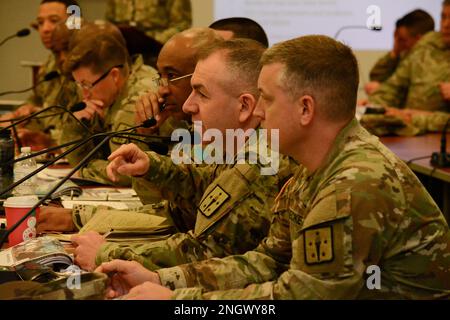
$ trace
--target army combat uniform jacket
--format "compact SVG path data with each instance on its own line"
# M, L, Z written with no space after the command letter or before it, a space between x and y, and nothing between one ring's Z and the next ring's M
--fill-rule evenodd
M369 102L392 107L417 109L429 111L442 111L446 112L450 111L449 101L445 101L441 95L439 84L442 82L450 82L450 48L447 48L442 39L441 33L437 32L429 32L418 42L407 57L402 60L395 72L389 79L380 86L380 88L369 97Z
M135 104L140 95L156 89L153 80L156 76L156 70L143 64L142 56L137 56L131 68L131 72L126 84L120 95L116 100L114 104L107 109L104 119L100 119L97 115L91 120L88 126L93 134L97 133L123 130L135 126ZM122 144L127 143L127 139L119 138L111 138L108 145L89 161L87 165L80 170L81 177L107 184L113 183L108 178L106 174L106 168L108 164L107 157ZM63 143L85 138L91 135L76 121L70 117L66 116L64 129L61 139ZM73 166L79 163L81 159L87 155L104 137L102 137L97 140L86 144L68 155L69 162ZM117 185L131 186L131 179L123 176Z
M27 99L26 103L45 108L52 106L59 106L68 108L79 101L81 101L81 97L78 92L75 82L63 75L56 63L55 56L51 54L45 64L40 68L37 81L42 81L47 74L54 71L58 72L59 76L51 80L40 83L34 90L34 94ZM60 140L64 114L61 114L62 110L58 109L53 109L41 114L38 119L33 120L24 126L31 130L38 130L50 133L53 140L58 144Z
M269 235L255 250L242 255L215 259L158 270L163 285L175 289L174 299L319 299L394 298L427 299L448 297L450 293L450 235L448 226L440 210L409 168L374 137L353 120L340 133L322 166L313 173L300 168L279 194L274 210L274 216ZM380 280L378 289L369 278L375 271Z
M106 19L116 24L128 24L136 27L146 33L146 35L162 43L164 43L175 34L191 27L192 21L191 5L190 0L136 0L132 1L126 0L109 0L106 15Z
M395 71L401 59L400 57L392 57L390 52L388 52L378 60L370 72L369 77L371 81L375 81L382 82L386 81Z
M260 175L261 164L247 163L207 165L203 166L185 165L175 165L170 158L149 153L150 167L145 179L159 186L165 198L185 211L191 211L194 222L193 229L185 233L177 233L166 240L150 243L126 245L111 243L104 244L97 253L96 263L117 259L136 260L151 270L215 257L222 257L234 254L240 254L255 248L267 234L271 219L271 209L276 195L283 184L297 165L285 157L281 157L278 173L270 175Z

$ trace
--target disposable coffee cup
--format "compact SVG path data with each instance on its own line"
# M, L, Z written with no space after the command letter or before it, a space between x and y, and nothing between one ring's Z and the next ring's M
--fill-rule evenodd
M19 196L15 197L8 197L4 204L7 226L8 230L14 226L39 200L37 196ZM39 207L32 211L30 216L21 223L8 237L9 246L13 246L19 243L36 237L36 225L39 212Z

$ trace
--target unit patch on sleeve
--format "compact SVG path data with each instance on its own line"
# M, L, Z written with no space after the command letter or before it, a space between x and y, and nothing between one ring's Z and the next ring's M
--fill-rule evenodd
M214 188L202 201L200 204L199 209L200 212L207 217L211 216L218 208L230 198L230 195L226 192L219 186L218 185L214 187Z
M326 226L328 227L317 228L304 231L305 260L306 264L312 265L313 264L318 264L332 261L334 258L333 235L333 231L332 226Z

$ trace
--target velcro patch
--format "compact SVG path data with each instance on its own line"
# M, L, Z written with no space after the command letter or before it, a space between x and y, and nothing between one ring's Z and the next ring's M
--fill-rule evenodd
M230 195L218 185L214 187L214 188L204 199L200 204L199 209L200 212L207 217L209 217L220 208L221 205L227 201L230 197Z
M306 264L311 265L324 263L332 261L334 257L333 229L331 225L326 227L324 227L306 230L304 232L304 243L305 249L304 251Z

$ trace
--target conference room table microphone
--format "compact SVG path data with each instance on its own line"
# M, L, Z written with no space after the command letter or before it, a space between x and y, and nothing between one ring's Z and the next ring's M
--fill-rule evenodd
M14 34L7 37L3 40L0 43L0 47L8 41L16 37L24 37L29 35L30 33L30 29L26 28L20 30Z
M447 151L447 137L446 139L447 134L448 126L450 122L450 117L449 117L443 129L442 135L441 136L440 147L440 151L438 152L433 152L431 158L430 163L434 166L439 168L443 168L450 167L450 155Z
M107 137L103 140L107 141L113 137L123 137L132 140L137 140L148 145L150 149L160 154L168 154L168 146L162 143L149 142L133 138L133 136L141 136L141 137L161 139L163 141L167 141L171 138L167 137L150 136L127 132L143 127L144 128L148 128L148 122L145 121L140 125L128 128L120 131L99 133L90 136L84 139L79 139L56 147L58 148L75 144L76 145L57 156L46 164L42 166L10 185L5 189L0 191L0 198L8 192L16 187L28 179L50 166L70 153L94 139L100 137ZM13 160L16 162L27 159L31 157L36 156L57 148L53 147L39 152L33 153L32 155ZM100 149L99 145L104 145L103 141L94 148L95 152Z
M60 109L63 113L67 113L73 118L81 125L82 125L87 132L91 133L90 129L72 113L79 111L85 108L86 104L83 102L78 102L68 109L62 106L58 106L56 105L45 108L44 108L25 117L5 127L0 128L0 133L17 125L24 122L32 119L36 117L40 114L49 110L56 109Z
M128 132L127 133L117 137L123 138L139 142L148 145L149 149L161 155L167 155L169 150L168 144L172 143L176 143L178 141L172 141L171 137L165 136L148 135ZM10 160L4 164L12 164L48 153L79 143L85 140L85 138L72 141L31 153L30 155ZM136 137L144 138L148 139L148 138L160 140L159 142L153 141L145 141Z
M0 240L0 249L10 234L24 221L34 212L34 210L44 203L53 193L69 179L71 178L73 174L85 165L96 153L99 149L113 137L122 135L128 131L143 127L147 127L148 123L146 125L144 120L143 124L115 132L101 133L91 136L80 143L79 143L56 158L50 163L52 164L62 157L85 144L89 141L95 137L104 136L106 137L90 151L69 173L54 186L50 189L48 193L43 196L27 213L5 232L3 236ZM50 165L50 164L40 167L31 173L24 177L20 183L13 183L11 189L9 187L1 192L0 196L4 194L27 179L41 171L41 168L45 167L44 169Z
M370 26L370 27L363 25L347 25L349 26L344 26L338 29L334 36L334 39L337 40L341 32L345 30L352 29L365 29L371 31L382 31L382 26L376 25Z
M1 91L0 96L17 93L23 93L34 89L38 86L44 82L46 82L54 79L59 77L60 75L58 71L51 71L44 76L43 79L38 82L34 85L26 89L20 90L15 90L2 92Z

